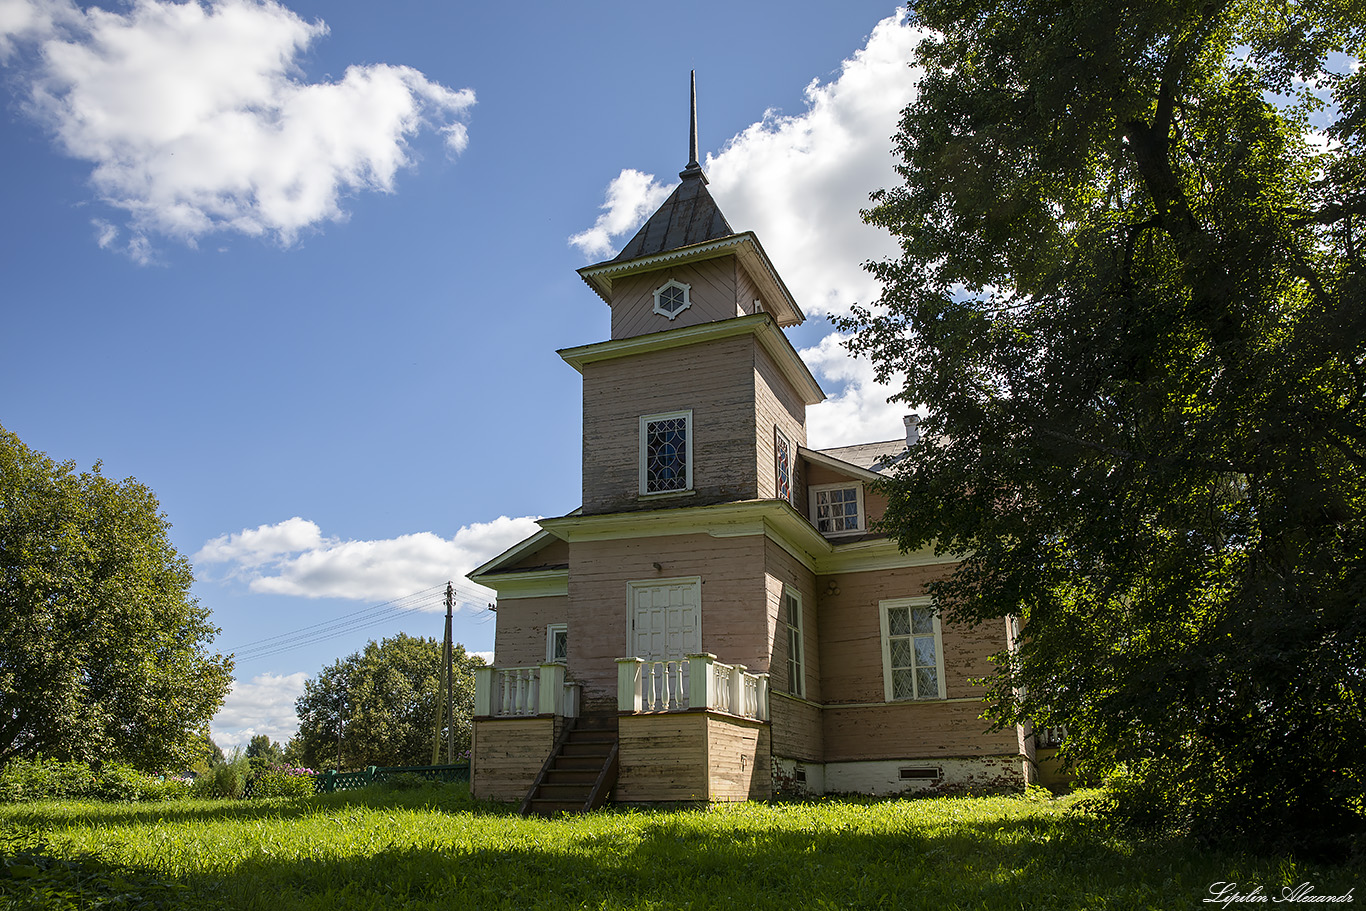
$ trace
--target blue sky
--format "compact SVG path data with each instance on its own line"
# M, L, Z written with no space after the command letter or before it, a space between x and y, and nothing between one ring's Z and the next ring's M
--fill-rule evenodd
M890 148L898 110L914 97L913 30L887 2L502 4L301 2L107 3L103 8L48 0L0 0L1 148L9 179L0 185L1 424L50 456L144 482L158 494L178 549L196 564L196 596L212 610L223 651L312 626L312 633L238 664L235 689L212 727L220 746L242 745L256 732L287 740L303 679L373 639L398 633L441 635L440 586L453 577L462 592L455 637L474 652L494 647L487 595L458 577L535 529L533 519L575 509L580 487L580 381L554 350L608 338L610 313L573 270L613 255L671 188L687 157L688 70L697 69L700 143L713 194L736 230L755 230L809 319L790 335L831 398L809 414L813 446L897 438L902 410L843 349L825 317L877 295L860 262L893 254L892 241L858 221L869 191L894 183ZM342 634L316 642L328 623L392 600L394 607L362 614Z

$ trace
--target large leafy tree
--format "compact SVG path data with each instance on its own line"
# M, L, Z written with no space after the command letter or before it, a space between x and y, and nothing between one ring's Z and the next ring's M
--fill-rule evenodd
M300 728L286 752L313 768L336 767L340 748L340 767L427 765L431 759L435 707L441 671L441 643L434 639L400 634L377 642L371 641L364 649L330 665L305 682L305 693L295 702ZM461 644L455 644L453 654L454 719L451 728L457 753L469 750L474 690L474 668L484 663L480 657L469 655Z
M1366 74L1359 69L1366 16L1353 0L1251 1L925 0L915 14L931 33L916 52L924 76L895 138L900 185L875 193L867 218L899 238L901 258L868 266L885 286L881 300L842 323L884 378L905 375L901 401L929 407L926 437L897 473L884 526L907 548L933 541L966 557L934 593L942 610L969 622L1018 615L1025 637L992 684L995 719L1067 726L1070 757L1093 772L1126 771L1129 811L1206 836L1316 842L1363 830L1366 744L1366 334L1361 252L1366 222Z
M209 720L222 704L231 682L231 659L206 650L218 631L210 625L208 612L191 596L192 568L168 540L168 524L152 491L131 478L118 483L103 476L97 463L90 472L77 473L72 462L59 463L25 446L16 435L0 427L0 765L12 758L40 756L87 761L117 760L151 771L187 765L201 757Z

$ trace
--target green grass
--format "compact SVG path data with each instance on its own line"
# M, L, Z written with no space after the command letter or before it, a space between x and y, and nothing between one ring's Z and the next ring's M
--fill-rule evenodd
M524 821L505 808L474 805L460 786L402 792L370 790L296 800L114 804L56 802L0 806L0 849L10 846L0 868L0 908L342 909L727 908L1153 909L1204 908L1211 882L1228 881L1278 897L1282 886L1310 882L1318 894L1336 894L1366 883L1363 870L1203 852L1183 841L1127 838L1076 808L1077 799L953 798L874 802L836 800L775 806L751 804L687 811L606 811L580 818Z

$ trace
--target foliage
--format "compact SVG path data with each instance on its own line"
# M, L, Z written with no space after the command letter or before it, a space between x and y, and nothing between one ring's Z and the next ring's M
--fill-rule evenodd
M73 799L111 801L156 801L177 799L189 796L189 782L178 778L149 775L119 763L105 763L94 769L88 763L40 759L14 759L0 770L0 801L13 802L58 799Z
M58 463L24 445L15 435L0 427L0 765L16 757L47 756L72 760L119 760L149 771L188 766L208 721L222 704L230 682L231 659L204 650L217 631L208 623L208 611L190 595L191 569L168 540L169 525L151 490L131 478L119 483L103 477L98 462L90 472L76 474L72 462Z
M929 406L925 437L897 470L883 527L908 550L930 543L967 557L933 590L940 609L970 623L1018 615L1025 639L991 684L997 721L1067 727L1066 755L1096 773L1122 769L1147 783L1143 790L1166 822L1203 836L1310 845L1366 829L1366 672L1366 320L1361 255L1366 208L1366 82L1361 5L1347 0L1278 3L925 0L916 15L932 32L916 52L925 75L895 137L902 185L876 193L866 217L900 239L901 258L868 266L885 286L880 302L841 322L884 379L905 376L898 400Z
M512 809L472 803L463 787L398 791L376 788L291 802L180 803L155 809L45 805L0 808L0 829L45 832L51 853L70 858L86 857L188 887L181 907L200 909L331 909L722 908L790 911L794 908L1115 909L1125 911L1201 907L1212 883L1232 881L1279 898L1282 887L1309 882L1317 895L1341 895L1359 884L1359 869L1204 850L1192 843L1117 832L1070 800L1042 801L996 797L882 801L824 800L784 805L744 804L674 812L607 811L548 820L519 818Z
M284 759L284 750L278 743L274 742L266 735L254 735L244 753L254 773L260 773L273 766L283 765Z
M200 774L191 785L191 796L202 799L236 799L242 796L253 773L249 761L239 748L235 748L230 756L226 757L224 761L211 767L205 774Z
M342 729L340 768L425 765L430 763L437 691L441 669L441 644L433 638L412 637L402 633L378 643L372 641L361 651L334 663L306 682L304 694L296 702L300 730L287 751L292 760L317 769L338 766L338 726ZM468 655L462 645L456 644L453 651L454 736L456 752L469 749L473 708L474 668L483 664L481 657Z
M185 886L107 864L89 856L71 859L52 856L43 839L30 834L0 834L0 908L22 908L26 911L85 911L96 908L116 908L143 911L174 907L187 890Z
M251 798L283 797L288 798L312 797L316 789L315 773L311 769L279 766L268 768L257 773L253 778L250 793Z

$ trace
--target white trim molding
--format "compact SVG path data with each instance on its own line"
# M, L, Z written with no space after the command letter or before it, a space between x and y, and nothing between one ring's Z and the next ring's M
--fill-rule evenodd
M638 491L641 496L664 494L675 494L693 491L693 411L689 409L677 411L643 415L639 418L639 487ZM683 487L673 486L656 490L650 489L649 452L648 440L650 432L650 425L682 419L683 423Z
M671 321L691 306L690 288L689 284L670 279L653 292L654 303L653 312L666 318ZM669 291L674 289L682 291L682 303L671 309L660 299L667 296L668 300L676 300L677 295L668 295Z
M878 605L884 687L884 695L887 702L927 701L943 701L946 697L946 687L941 623L938 614L932 610L932 599L927 596L881 600ZM912 696L894 696L893 661L891 651L892 632L888 613L894 610L907 610L907 632L897 634L897 639L909 639ZM933 639L936 692L932 695L922 696L916 670L929 665L920 663L916 640L927 638L932 634ZM932 627L929 633L915 630L915 614L919 611L929 611Z

